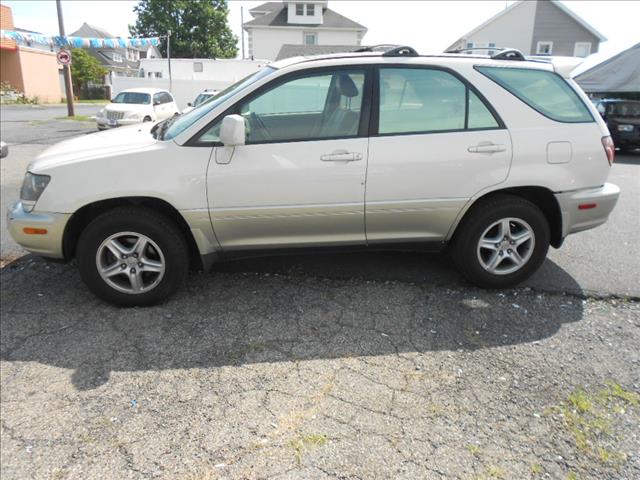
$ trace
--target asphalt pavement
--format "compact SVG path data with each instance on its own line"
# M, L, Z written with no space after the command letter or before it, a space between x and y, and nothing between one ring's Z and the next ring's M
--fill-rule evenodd
M502 291L479 290L463 282L444 255L394 252L261 258L218 264L211 273L192 273L183 289L165 304L150 308L119 309L98 300L82 285L75 265L50 264L22 251L7 237L3 214L0 283L0 476L4 479L109 479L113 478L232 479L371 479L640 479L640 254L640 155L619 155L609 180L623 188L621 200L606 226L569 237L561 250L552 251L539 273L521 287ZM10 156L1 160L3 211L17 194L25 167L46 146L69 136L91 134L94 123L51 120L60 114L54 110L34 120L27 108L2 109L2 136L11 146Z

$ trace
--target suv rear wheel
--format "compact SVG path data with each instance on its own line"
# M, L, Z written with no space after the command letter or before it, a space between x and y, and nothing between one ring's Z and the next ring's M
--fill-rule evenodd
M172 221L152 210L140 207L120 207L104 213L91 222L82 233L78 243L77 258L81 277L91 291L104 300L122 306L147 306L161 302L176 291L184 280L187 273L189 261L187 244L182 234Z
M453 259L461 273L471 282L481 287L490 288L506 288L511 287L529 278L542 264L548 251L550 236L548 223L544 215L537 206L525 199L511 195L496 195L473 206L471 211L466 215L457 231L453 244Z

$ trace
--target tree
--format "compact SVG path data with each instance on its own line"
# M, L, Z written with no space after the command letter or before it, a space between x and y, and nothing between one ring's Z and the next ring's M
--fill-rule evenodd
M171 58L234 58L237 53L237 39L232 33L227 23L228 8L225 0L141 0L139 4L134 7L134 11L137 15L136 25L129 27L130 33L135 36L144 37L164 37L171 30ZM161 38L160 49L163 56L167 56L167 43L166 38Z
M102 83L103 77L108 73L107 69L103 68L99 61L85 50L81 49L72 49L72 61L71 68L72 82L74 87L74 91L79 93L84 86L89 82L98 82Z

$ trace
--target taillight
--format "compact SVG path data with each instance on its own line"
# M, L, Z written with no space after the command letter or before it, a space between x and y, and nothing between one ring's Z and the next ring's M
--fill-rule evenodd
M602 138L602 144L604 148L607 158L608 162L610 166L614 163L615 153L615 146L611 137L612 136L606 136Z

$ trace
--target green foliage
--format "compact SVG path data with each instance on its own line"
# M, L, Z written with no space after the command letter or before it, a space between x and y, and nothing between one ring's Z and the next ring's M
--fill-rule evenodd
M99 61L85 50L81 49L72 49L72 56L71 73L74 92L79 92L83 86L90 82L102 83L103 78L108 72L100 63Z
M237 39L233 34L227 23L228 8L225 0L204 0L200 1L186 0L141 0L139 4L134 7L134 11L137 15L136 25L129 27L130 33L135 36L145 37L164 36L171 30L171 58L234 58L237 53ZM163 56L167 56L167 43L166 38L161 38L160 50Z
M555 409L561 414L566 428L573 438L577 450L605 465L619 466L627 460L627 453L618 450L616 446L619 441L616 425L629 410L640 405L640 395L636 392L625 389L617 383L608 382L606 387L593 394L581 389L577 389L568 396L566 401Z

